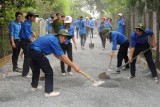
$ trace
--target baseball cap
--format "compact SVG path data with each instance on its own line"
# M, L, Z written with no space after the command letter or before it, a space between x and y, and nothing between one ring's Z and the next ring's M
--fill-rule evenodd
M64 23L72 23L72 17L70 16L66 16L64 19Z
M68 31L65 29L61 29L58 33L58 35L61 35L67 37L67 39L71 39L72 37L73 36L69 35Z
M37 17L40 16L33 11L30 11L26 14L29 16L35 16Z
M123 14L121 13L119 13L118 16L123 16Z

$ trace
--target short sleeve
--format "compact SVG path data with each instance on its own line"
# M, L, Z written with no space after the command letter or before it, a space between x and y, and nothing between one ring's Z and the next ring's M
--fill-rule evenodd
M145 33L150 36L152 36L154 34L152 30L148 28L145 30Z
M55 55L58 56L64 55L64 53L59 43L57 43L53 42L51 45L51 47Z

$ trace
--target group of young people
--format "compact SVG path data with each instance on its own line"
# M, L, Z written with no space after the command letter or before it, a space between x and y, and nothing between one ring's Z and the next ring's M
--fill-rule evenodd
M27 77L27 76L29 72L29 68L31 68L32 72L32 81L31 85L32 87L32 91L36 91L38 89L43 87L39 86L38 87L38 83L40 74L40 69L44 72L45 76L45 96L48 97L52 96L56 96L60 94L60 92L55 92L53 89L53 70L46 56L47 55L53 54L62 61L61 66L63 74L64 76L65 71L63 70L64 68L64 63L67 63L69 66L67 71L68 71L70 75L74 75L71 71L71 66L76 72L80 72L80 68L71 61L72 53L71 54L72 49L72 45L70 41L71 38L75 43L74 36L74 29L71 25L72 19L70 16L66 16L64 20L64 25L63 25L56 29L55 30L54 34L52 33L47 34L33 41L33 37L35 37L35 33L32 30L32 22L35 22L36 18L38 15L32 11L29 11L25 17L26 21L23 21L23 13L21 12L16 12L15 16L16 20L10 23L9 30L10 28L10 36L11 44L13 52L12 57L13 67L13 71L17 72L21 72L21 70L18 66L18 58L20 51L21 47L23 49L24 57L24 61L22 73L22 77ZM58 16L59 18L59 13L57 14L57 18L54 22L53 25L55 26L60 25L59 23ZM71 57L68 58L65 54L66 51L70 53L67 55Z
M32 11L29 11L25 17L27 19L23 22L23 16L22 12L16 12L15 16L16 20L12 22L9 27L10 31L10 36L11 44L13 52L12 57L13 67L13 71L17 72L21 71L17 64L20 51L21 47L23 49L24 57L24 61L22 75L24 77L28 76L29 68L30 66L32 70L32 81L31 85L32 87L32 91L36 91L37 89L42 88L38 84L40 73L40 68L44 72L45 76L45 97L55 96L59 96L60 92L55 92L53 89L53 70L47 57L45 56L52 54L57 58L61 60L61 67L62 75L66 76L66 72L64 64L65 62L68 66L67 70L71 76L72 75L71 68L73 68L76 72L80 73L80 68L72 62L73 58L72 53L72 47L71 38L73 42L75 49L77 49L76 40L75 42L74 26L72 26L73 20L71 16L62 17L61 13L56 13L56 20L52 13L51 16L48 20L48 34L44 35L45 36L40 37L34 41L35 34L32 30L32 22L35 22L35 20L38 15ZM120 45L119 51L117 57L117 67L121 67L123 59L124 59L126 63L130 61L130 65L126 65L126 68L131 68L131 78L135 78L135 70L136 72L135 66L136 60L131 60L141 52L151 47L148 42L148 36L152 36L152 47L156 47L155 38L153 32L149 29L145 29L143 25L139 24L135 29L135 32L132 33L130 44L128 39L125 35L125 26L126 20L123 18L121 13L117 15L119 20L118 23L117 31L112 31L112 19L108 19L102 18L99 27L99 31L101 36L105 36L105 39L109 39L113 44L112 50L111 57L113 57L117 49L117 45ZM85 21L82 15L79 20L75 21L74 25L78 28L81 39L81 46L83 50L84 48L85 42L87 34L89 28L92 35L95 24L93 19L87 17ZM152 56L151 50L144 53L145 56L153 77L156 82L158 80L157 75L156 67L153 61ZM131 47L130 56L128 59L128 50L129 46ZM102 45L104 49L105 46L103 40ZM67 53L68 57L65 54Z

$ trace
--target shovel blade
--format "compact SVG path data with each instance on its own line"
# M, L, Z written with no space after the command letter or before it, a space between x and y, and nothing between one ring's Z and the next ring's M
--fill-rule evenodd
M98 77L101 79L110 79L109 73L108 75L106 72L102 72L104 73L100 73Z
M93 49L94 47L94 43L90 43L89 46L89 48Z

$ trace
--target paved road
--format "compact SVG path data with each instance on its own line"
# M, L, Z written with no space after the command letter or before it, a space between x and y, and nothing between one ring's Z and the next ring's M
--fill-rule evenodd
M144 69L140 61L137 65L137 77L131 81L126 78L130 75L129 71L124 71L119 75L111 75L111 80L106 80L104 84L100 87L96 87L92 86L92 83L82 76L74 72L74 77L68 75L66 76L61 76L60 70L59 61L51 56L49 56L52 65L54 70L54 80L55 78L54 86L56 91L60 91L61 95L57 97L47 98L44 97L44 88L35 92L31 92L30 88L31 79L22 78L19 73L8 72L8 76L4 79L0 79L0 107L160 107L160 85L154 82L151 77L150 73L148 69ZM96 80L98 80L98 74L102 72L107 71L109 62L109 54L111 47L109 43L107 43L107 48L104 50L101 49L101 44L98 36L94 38L95 45L95 49L89 49L88 45L89 41L87 41L86 50L81 50L79 45L78 51L74 51L74 62L80 66L82 70L83 70ZM112 65L113 69L116 65L116 56L113 60ZM40 80L39 84L44 86L44 82ZM76 41L79 42L79 40Z

